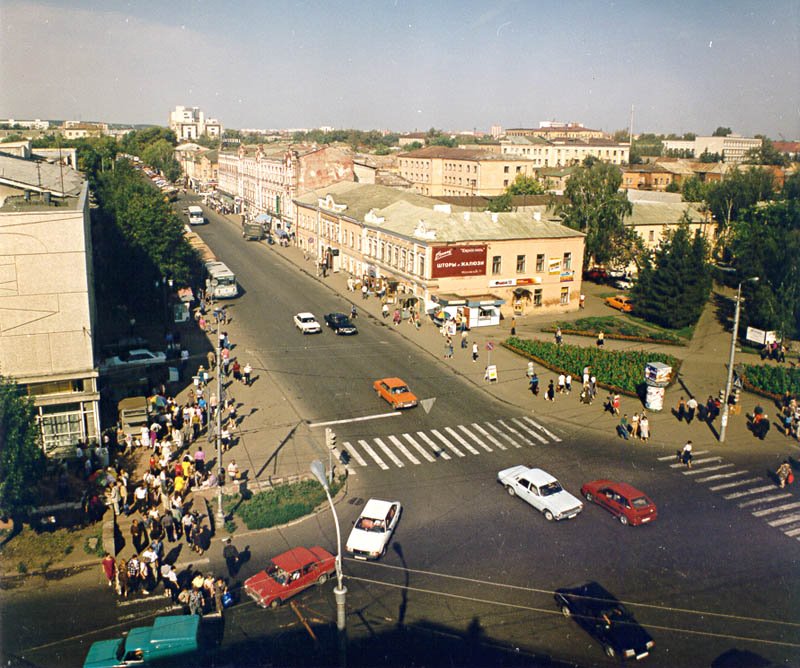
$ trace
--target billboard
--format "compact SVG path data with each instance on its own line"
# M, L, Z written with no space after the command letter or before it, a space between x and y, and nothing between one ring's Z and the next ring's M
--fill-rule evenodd
M434 278L482 275L486 274L487 245L472 245L470 246L441 246L432 248L432 262L431 277Z

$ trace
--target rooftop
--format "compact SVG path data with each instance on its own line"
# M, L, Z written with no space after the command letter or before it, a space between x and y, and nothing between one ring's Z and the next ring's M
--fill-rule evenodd
M65 165L51 163L43 160L25 159L0 152L0 189L2 200L1 206L4 210L13 209L51 208L55 206L76 206L85 187L85 179L81 173ZM28 191L27 199L24 191Z
M624 219L624 225L629 226L677 224L682 220L684 212L688 213L691 222L698 223L706 221L706 216L692 203L668 201L646 201L638 200L632 203L632 214Z
M486 161L497 161L522 160L521 158L509 156L478 149L464 149L439 146L431 146L400 154L398 157L428 159L437 158L451 160Z

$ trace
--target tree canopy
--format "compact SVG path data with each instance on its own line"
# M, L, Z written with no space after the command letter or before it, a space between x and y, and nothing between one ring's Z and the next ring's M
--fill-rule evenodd
M615 264L625 240L629 237L623 223L624 216L632 213L632 207L625 193L619 190L622 180L621 172L617 167L598 161L578 166L567 183L563 201L556 204L555 211L567 226L585 233L584 268L597 264Z
M733 130L729 127L718 126L711 136L718 137L725 137L731 135Z
M774 195L774 176L767 170L752 167L746 170L735 169L729 172L721 181L707 184L704 198L719 227L723 231L730 227L731 222L738 219L742 211L758 202L772 199Z
M510 195L537 195L545 193L544 187L539 180L532 176L528 176L520 173L516 177L514 181L507 187L506 192Z

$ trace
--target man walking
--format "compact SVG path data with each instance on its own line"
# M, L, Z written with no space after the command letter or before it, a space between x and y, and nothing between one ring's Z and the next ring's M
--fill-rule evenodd
M227 568L230 576L235 577L238 571L240 555L238 549L233 545L230 537L228 537L225 542L225 546L223 550L223 556L225 559Z
M473 363L477 362L479 355L478 345L477 342L473 342L472 347L472 359Z

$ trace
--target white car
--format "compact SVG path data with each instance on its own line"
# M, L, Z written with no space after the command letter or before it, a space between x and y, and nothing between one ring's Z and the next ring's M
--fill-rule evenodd
M634 284L630 278L621 278L614 281L613 285L618 289L623 290L628 290L632 288Z
M101 367L108 368L123 368L137 366L144 366L152 364L162 364L166 362L166 354L163 352L153 352L147 349L134 349L123 355L114 356L107 359L101 363Z
M320 333L322 330L320 325L313 314L309 312L302 312L294 315L294 324L303 334Z
M518 465L501 471L497 475L498 482L503 485L510 496L518 496L544 514L545 518L549 521L573 518L583 510L583 503L577 498L562 488L557 479L541 469Z
M346 542L346 550L356 558L361 560L378 559L386 553L387 547L400 516L402 509L400 501L387 501L376 499L370 499L365 505Z

